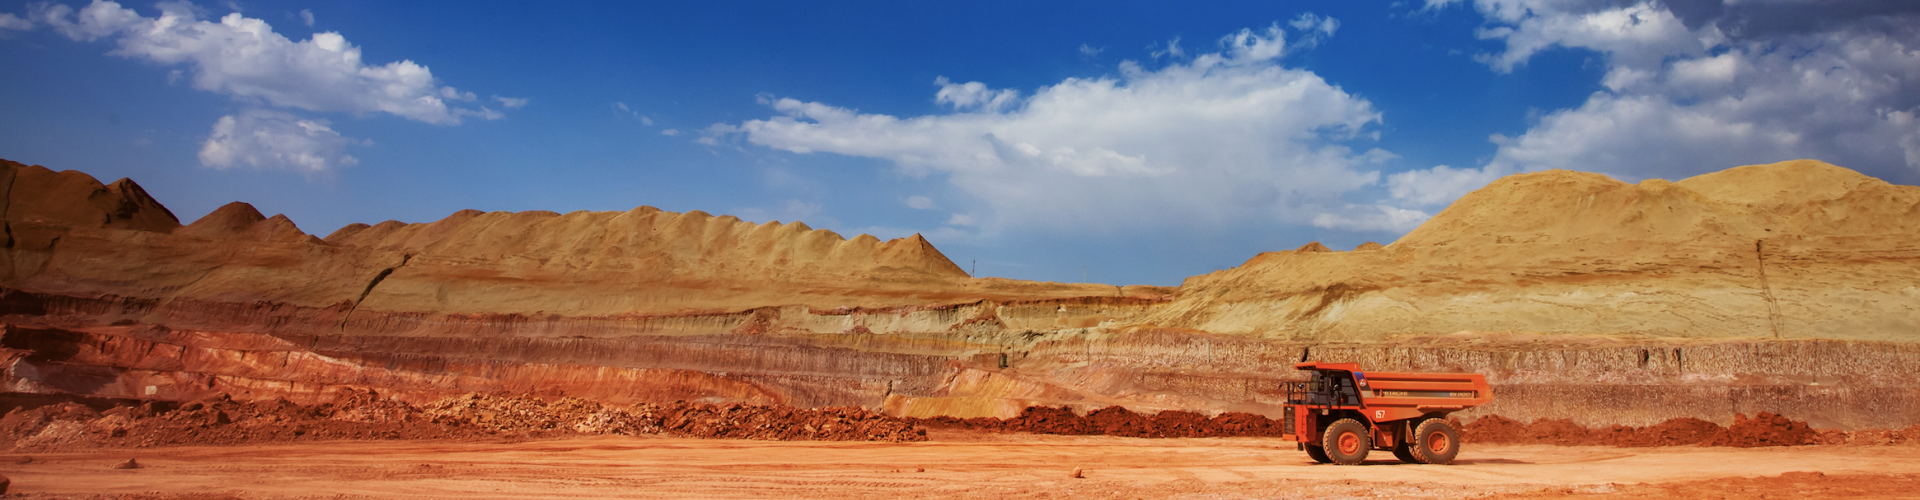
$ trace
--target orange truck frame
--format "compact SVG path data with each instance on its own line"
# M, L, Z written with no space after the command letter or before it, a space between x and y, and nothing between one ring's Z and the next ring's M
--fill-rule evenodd
M1371 450L1388 450L1406 463L1450 464L1460 449L1459 430L1444 418L1447 414L1491 402L1494 397L1483 375L1467 373L1415 373L1363 371L1357 363L1302 362L1295 365L1295 369L1313 372L1309 381L1287 383L1287 398L1282 425L1286 440L1293 440L1317 462L1353 465L1361 463Z

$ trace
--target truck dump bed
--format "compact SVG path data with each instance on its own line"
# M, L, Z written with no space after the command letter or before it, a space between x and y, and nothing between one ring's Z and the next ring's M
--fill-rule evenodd
M1427 414L1445 414L1492 402L1493 395L1483 375L1472 373L1421 373L1364 371L1357 363L1302 362L1295 365L1296 369L1332 376L1316 376L1316 383L1291 383L1289 389L1290 404L1337 409L1359 410L1374 423L1418 417ZM1330 384L1326 388L1315 384Z
M1410 418L1428 413L1448 413L1490 403L1493 397L1484 376L1476 373L1420 373L1356 371L1354 375L1360 386L1365 408L1376 421Z

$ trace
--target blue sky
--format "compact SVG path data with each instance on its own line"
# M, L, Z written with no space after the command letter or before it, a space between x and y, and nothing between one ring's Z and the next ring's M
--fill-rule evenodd
M1554 168L1600 172L1626 180L1679 178L1746 164L1815 157L1907 185L1920 180L1920 6L1898 0L1421 0L1398 2L832 2L579 3L537 7L471 2L340 2L116 3L0 2L0 136L0 158L88 172L106 181L131 176L188 222L229 201L244 200L322 236L351 222L432 221L459 210L626 210L638 205L736 215L754 222L798 220L848 236L924 234L957 262L987 277L1164 285L1314 240L1342 250L1366 241L1390 242L1465 193L1505 174Z

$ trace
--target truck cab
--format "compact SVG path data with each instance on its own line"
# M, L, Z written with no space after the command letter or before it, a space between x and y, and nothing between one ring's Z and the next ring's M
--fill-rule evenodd
M1405 463L1450 464L1459 452L1459 430L1445 419L1447 414L1491 402L1494 397L1482 374L1455 373L1366 372L1356 363L1302 362L1294 368L1310 372L1307 381L1287 383L1283 423L1284 439L1293 440L1317 462L1350 465L1362 463L1371 450L1388 450Z

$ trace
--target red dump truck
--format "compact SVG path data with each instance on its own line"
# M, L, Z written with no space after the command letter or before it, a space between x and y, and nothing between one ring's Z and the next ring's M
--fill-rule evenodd
M1312 372L1309 381L1288 383L1283 432L1317 462L1350 465L1362 463L1371 450L1390 450L1399 459L1407 463L1449 464L1457 456L1460 446L1459 431L1444 418L1447 414L1491 402L1494 397L1483 375L1463 373L1412 373L1363 371L1357 363L1300 362L1294 368Z

